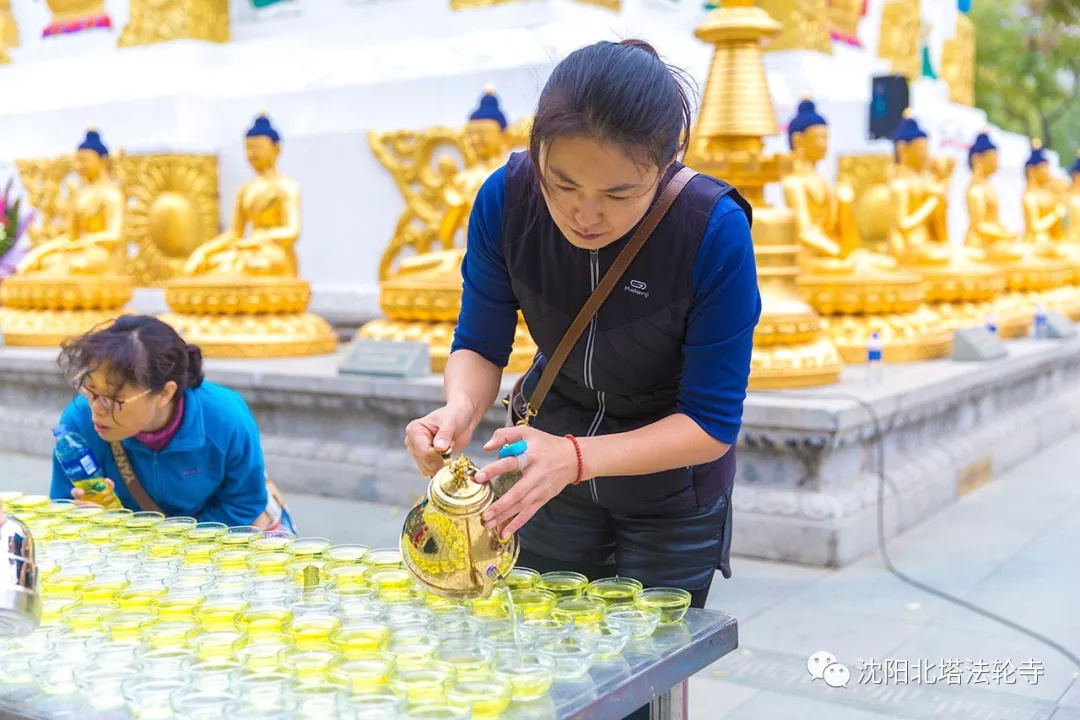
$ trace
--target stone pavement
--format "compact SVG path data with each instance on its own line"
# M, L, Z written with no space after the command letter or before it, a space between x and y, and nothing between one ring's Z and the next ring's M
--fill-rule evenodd
M1080 670L1061 654L1028 637L908 585L889 573L875 554L843 570L827 570L735 558L731 581L717 576L708 606L730 613L740 621L740 649L695 676L690 686L691 718L705 720L815 720L866 720L886 718L947 718L1080 720ZM972 493L887 545L894 564L910 577L973 602L1055 640L1075 654L1080 654L1080 509L1080 435L1072 435ZM395 545L405 509L292 493L289 500L302 533L375 546ZM0 488L44 493L48 485L48 462L40 458L0 454ZM818 651L828 651L851 672L848 686L833 688L809 676L806 659Z

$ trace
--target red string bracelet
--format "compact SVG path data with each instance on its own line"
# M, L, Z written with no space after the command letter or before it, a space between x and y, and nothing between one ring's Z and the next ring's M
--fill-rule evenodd
M564 437L570 440L574 447L577 459L577 478L570 484L575 485L580 484L584 479L584 468L583 457L581 449L577 439L571 434L566 434Z

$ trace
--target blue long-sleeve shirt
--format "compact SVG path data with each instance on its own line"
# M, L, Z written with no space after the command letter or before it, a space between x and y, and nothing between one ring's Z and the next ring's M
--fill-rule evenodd
M678 410L695 420L709 435L722 442L734 444L739 433L750 368L754 329L762 312L749 221L731 196L724 196L716 203L698 250L693 271L694 301L688 319L683 345L684 362ZM502 250L503 209L505 196L505 168L498 169L484 184L476 197L469 223L466 255L462 264L463 290L460 315L451 351L468 348L501 367L508 365L517 321L518 305Z
M221 522L230 526L252 524L266 508L268 500L260 438L256 422L243 398L232 390L205 380L199 387L185 391L183 416L176 433L165 448L156 452L132 437L122 442L135 475L148 495L168 516L194 516L200 521ZM115 494L125 507L138 511L140 507L126 488L109 446L94 430L88 401L80 395L68 405L59 422L83 437L106 477L115 483ZM54 457L50 497L70 499L73 485Z

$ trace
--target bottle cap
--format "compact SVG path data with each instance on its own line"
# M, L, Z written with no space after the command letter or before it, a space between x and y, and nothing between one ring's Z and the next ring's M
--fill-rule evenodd
M68 429L65 424L59 424L52 428L52 433L55 438L57 438L66 433Z

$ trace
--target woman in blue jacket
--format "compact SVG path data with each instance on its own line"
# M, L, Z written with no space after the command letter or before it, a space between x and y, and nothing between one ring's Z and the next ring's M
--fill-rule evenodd
M281 521L291 530L288 516L268 491L257 424L243 398L234 391L204 380L200 348L185 343L172 327L153 317L129 315L66 344L58 358L62 373L76 386L78 395L62 413L60 424L84 437L125 508L144 510L125 484L111 445L118 442L145 494L168 516L192 516L199 520L274 529ZM50 496L54 498L82 497L54 457Z

